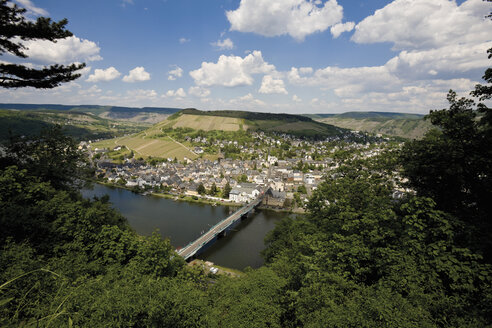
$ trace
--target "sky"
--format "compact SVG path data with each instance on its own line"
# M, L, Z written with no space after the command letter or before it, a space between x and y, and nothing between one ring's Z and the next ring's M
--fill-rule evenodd
M146 106L187 108L191 107L203 110L242 110L281 113L338 113L352 111L376 111L422 113L446 107L446 94L450 88L465 96L479 83L486 68L490 66L486 51L492 47L492 20L484 17L492 11L492 3L479 0L455 1L441 0L200 0L15 0L16 5L27 8L27 19L46 16L56 20L68 18L67 28L75 35L55 43L37 40L25 41L27 59L23 60L7 54L0 57L0 61L26 64L35 67L57 63L65 64L85 62L87 66L79 79L50 90L28 88L0 90L0 103L42 103L76 105L83 104L140 107Z

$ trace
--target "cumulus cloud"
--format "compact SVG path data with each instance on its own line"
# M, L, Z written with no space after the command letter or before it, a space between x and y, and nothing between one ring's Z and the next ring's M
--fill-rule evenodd
M255 98L251 93L248 93L247 95L229 100L229 104L233 106L236 106L240 108L248 109L253 110L257 110L260 106L260 108L266 106L266 103L260 100Z
M427 79L435 79L440 77L455 78L462 77L464 73L475 70L481 70L490 63L485 54L487 49L492 48L492 42L485 43L471 44L452 44L434 49L418 51L403 51L387 62L386 66L391 73L401 78L418 80Z
M254 80L252 75L261 73L266 74L275 70L275 66L264 61L261 51L254 51L243 58L238 56L229 56L221 55L216 63L204 62L203 61L200 68L189 73L197 85L204 86L222 86L231 87L248 85L252 85Z
M265 75L262 80L262 83L260 88L258 92L264 94L288 94L288 93L285 88L284 81L280 79L275 79L270 75Z
M342 33L347 32L349 32L353 30L355 26L355 23L353 22L348 22L346 23L339 23L335 25L332 26L330 30L331 33L335 39L339 37Z
M469 0L458 6L455 1L443 0L396 0L394 1L357 24L352 40L358 43L390 42L394 44L395 49L428 49L450 44L475 43L490 41L490 32L492 28L492 20L483 18L490 10L490 4L480 0Z
M293 95L292 97L292 101L296 102L297 103L302 102L302 99L297 96L298 95Z
M86 81L90 82L111 81L117 78L121 75L121 73L113 67L110 67L106 69L95 69L94 73L90 75Z
M150 75L149 73L145 71L144 67L137 67L131 70L130 70L128 75L124 76L122 80L125 82L131 83L134 82L138 82L150 80Z
M176 90L168 90L165 95L165 97L171 97L182 98L186 97L186 94L183 88L180 88Z
M29 0L14 0L23 7L28 10L28 14L32 14L36 16L48 16L49 14L45 9L37 7Z
M205 98L209 96L211 93L209 89L193 86L188 89L188 94L201 98Z
M24 51L31 61L32 60L47 63L70 63L78 61L93 61L102 60L102 57L99 55L100 49L94 42L76 37L76 36L58 40L56 43L44 40L33 40L25 41L24 44L28 49Z
M168 74L168 80L176 80L178 78L182 77L183 71L179 66L175 66L175 69L169 71Z
M179 39L179 43L182 44L186 43L191 41L191 40L183 37Z
M235 10L227 11L226 15L231 25L230 31L250 32L269 37L284 35L289 35L299 41L302 41L306 36L316 32L323 32L331 26L341 22L343 15L343 8L338 4L336 0L330 0L323 3L320 1L298 0L241 0L239 7Z
M216 47L220 50L229 50L234 48L234 44L232 40L228 38L225 38L227 39L217 41L210 44Z
M127 93L130 99L141 99L156 98L158 95L156 91L152 89L151 90L137 89L135 90L128 90Z

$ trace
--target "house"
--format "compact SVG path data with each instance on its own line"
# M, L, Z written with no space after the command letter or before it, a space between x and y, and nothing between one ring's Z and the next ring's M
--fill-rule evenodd
M287 193L278 191L271 189L269 189L266 194L264 199L263 200L263 205L267 206L278 207L283 207L286 199L286 194Z
M260 191L258 190L256 185L248 183L240 183L242 184L238 185L231 190L229 195L229 199L235 202L240 203L246 203L251 201L255 199L260 193Z
M285 189L285 185L283 181L280 180L282 179L274 179L274 180L270 182L270 187L275 190L278 191L284 191Z
M197 185L195 184L191 184L187 190L186 190L185 194L188 196L198 196Z

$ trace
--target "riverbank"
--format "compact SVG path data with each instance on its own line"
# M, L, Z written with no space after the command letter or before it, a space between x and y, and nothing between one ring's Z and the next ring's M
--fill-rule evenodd
M200 196L194 196L178 195L166 193L161 193L150 191L137 191L133 188L128 187L121 185L96 180L91 181L97 184L103 185L107 187L114 188L118 188L130 191L138 194L145 195L149 195L162 198L183 202L203 204L215 206L220 205L224 206L237 207L241 207L245 205L241 203L231 202L224 200L214 199L210 199L204 198ZM281 213L292 214L305 214L305 210L301 208L291 209L274 208L260 205L258 208L260 210L267 210Z
M188 266L201 268L205 274L211 274L224 275L232 277L240 277L243 273L242 271L235 269L220 266L212 262L198 259L196 259L188 263ZM213 269L217 269L216 271Z

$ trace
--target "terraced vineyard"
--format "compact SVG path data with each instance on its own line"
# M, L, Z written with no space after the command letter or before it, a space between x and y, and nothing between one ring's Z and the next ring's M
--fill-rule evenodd
M145 134L139 133L137 135L111 139L93 143L93 148L103 148L112 149L117 146L124 146L135 153L137 157L145 157L174 158L181 160L185 157L192 159L199 157L185 145L174 140L169 137L154 139L147 136Z

